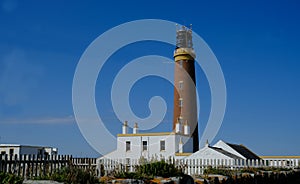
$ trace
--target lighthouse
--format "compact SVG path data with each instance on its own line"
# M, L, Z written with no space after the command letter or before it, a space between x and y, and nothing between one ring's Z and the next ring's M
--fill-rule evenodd
M171 132L150 132L138 131L138 122L136 122L133 128L128 127L128 122L124 121L121 134L117 134L117 149L97 159L97 168L104 168L105 171L113 172L114 169L122 165L130 172L134 172L134 166L142 161L146 163L162 160L173 160L173 163L181 165L184 163L185 170L190 174L198 174L202 172L202 168L211 165L221 166L225 163L236 163L236 160L245 163L252 160L252 163L261 163L260 158L246 147L242 145L232 144L225 142L221 140L214 145L209 145L209 141L203 148L199 149L198 122L195 67L195 60L196 56L193 47L191 26L190 28L184 27L177 27L176 34L176 47L174 53L174 104L173 119ZM199 167L195 167L195 163L200 164ZM106 141L105 139L100 141Z
M182 159L187 156L191 155L199 150L197 114L196 92L195 83L195 54L193 49L192 36L192 29L185 27L181 27L176 30L176 48L174 52L175 69L174 78L174 114L172 125L172 132L138 132L138 122L136 122L132 130L128 127L128 123L126 120L122 125L122 133L117 134L117 148L116 150L105 155L98 159L103 159L107 158L119 160L121 158L125 158L127 163L137 159L142 158L149 160L153 158L164 159L172 157L178 159Z
M183 127L184 124L190 128L190 134L191 140L193 144L193 153L199 150L198 126L197 115L197 110L195 80L195 58L196 56L193 48L192 35L192 29L183 26L176 29L176 47L174 53L175 68L174 79L174 100L173 123L173 130L175 130L179 127Z

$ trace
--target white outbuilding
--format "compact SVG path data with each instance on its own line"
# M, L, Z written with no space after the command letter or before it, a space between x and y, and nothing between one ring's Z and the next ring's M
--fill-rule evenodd
M49 155L49 156L58 154L58 149L53 147L34 146L30 145L11 144L0 144L0 154L3 155L40 155L44 156Z

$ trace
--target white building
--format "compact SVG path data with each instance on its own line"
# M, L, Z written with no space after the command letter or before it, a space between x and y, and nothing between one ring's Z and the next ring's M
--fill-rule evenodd
M209 146L209 144L207 143L204 148L203 148L196 152L186 157L188 159L217 159L222 160L220 159L229 160L242 159L242 158L238 156L226 151L221 148L220 148Z
M193 149L192 141L189 136L190 134L189 130L188 125L183 125L187 127L182 129L182 132L179 128L177 132L170 132L148 133L139 133L137 124L136 123L133 129L133 133L128 133L128 126L126 120L122 128L122 134L117 134L117 149L114 151L100 158L119 159L137 159L142 157L149 160L153 158L161 159L162 158L176 157L181 158L192 153Z
M233 160L240 159L244 160L257 159L261 159L256 154L251 151L246 147L242 145L233 144L227 143L221 140L217 142L214 146L210 146L207 142L204 148L201 148L198 152L193 153L193 145L190 136L189 128L187 124L183 125L183 126L178 123L177 124L174 131L172 132L144 133L138 133L138 126L136 123L133 129L133 133L128 133L128 125L126 121L125 121L122 128L122 134L117 134L117 149L114 151L98 159L113 159L111 160L125 159L129 161L135 159L144 158L148 160L155 159L159 160L163 158L167 159L171 157L177 159L216 159Z
M243 145L239 145L235 144L227 143L221 140L219 140L214 146L210 146L208 142L206 143L205 147L194 153L184 158L189 159L206 159L233 160L238 160L236 159L243 160L260 160L260 157L259 157L254 153L246 147Z
M58 153L58 149L56 148L50 147L34 146L15 144L0 144L0 154L3 155L7 154L8 155L44 155L42 156L49 155L57 155Z
M129 134L127 122L123 123L122 134L117 134L117 149L114 151L99 158L98 161L107 159L109 161L114 159L117 163L125 159L127 166L133 160L144 158L150 160L153 158L158 160L162 158L168 159L170 157L175 159L224 160L234 164L236 160L244 162L255 162L256 165L264 161L249 149L243 145L227 143L221 140L211 147L207 142L204 148L199 149L199 139L197 115L197 109L195 85L195 70L194 63L196 55L193 49L192 38L192 30L185 27L181 27L176 32L176 48L174 54L175 67L174 74L174 106L173 117L172 132L144 133L139 133L137 123L133 128L133 132ZM263 159L270 161L270 166L295 165L296 161L298 165L298 157L290 157L286 158L282 157L266 157ZM283 163L281 159L285 159Z
M221 148L223 150L239 157L246 160L254 159L260 159L260 157L258 156L248 148L245 146L241 144L240 145L228 143L221 140L219 140L213 147L217 148Z
M173 117L172 132L144 133L138 133L138 127L137 123L133 128L133 133L128 133L128 127L127 122L124 123L122 129L122 134L117 134L117 148L118 149L98 159L106 159L106 158L115 160L122 159L126 159L128 163L133 159L144 158L150 160L153 158L158 159L172 157L176 159L188 158L199 159L233 159L231 160L241 159L245 160L252 159L260 159L260 158L244 146L240 145L231 144L220 141L212 147L207 144L205 147L199 150L199 142L197 114L197 105L195 85L195 69L194 65L195 59L195 53L193 49L192 38L192 30L183 26L176 31L176 48L174 54L175 67L174 72L174 106Z

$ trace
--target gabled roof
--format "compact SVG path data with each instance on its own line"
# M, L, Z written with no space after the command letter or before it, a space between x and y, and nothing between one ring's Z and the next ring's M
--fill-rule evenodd
M258 156L246 147L244 145L240 145L228 143L225 143L229 146L236 151L242 155L247 159L260 159L260 157Z
M228 143L223 141L224 140L220 140L213 146L216 147L221 148L226 151L238 156L244 159L260 159L260 157L259 157L249 149L243 145L240 145Z
M225 150L224 150L221 148L214 147L207 145L206 146L202 148L196 152L192 154L191 155L186 157L188 159L194 158L199 159L212 159L216 158L221 159L229 159L227 158L234 159L242 159L242 158Z
M235 159L243 159L239 157L238 156L224 150L220 148L214 147L209 146L209 148L210 148L216 151L229 157Z

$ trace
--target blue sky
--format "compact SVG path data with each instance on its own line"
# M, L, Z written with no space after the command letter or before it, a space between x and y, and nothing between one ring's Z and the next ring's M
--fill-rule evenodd
M193 30L199 34L211 48L217 57L224 73L227 87L227 108L222 126L214 142L220 139L234 143L244 144L260 155L300 155L300 148L298 144L300 137L299 115L300 111L300 36L299 13L300 4L297 0L281 1L193 1L186 2L180 1L91 1L34 1L0 0L0 142L39 145L48 145L58 147L61 154L72 154L76 156L98 156L97 152L90 147L81 134L74 119L72 104L72 81L77 64L82 54L90 43L101 34L113 27L129 21L148 18L168 20L182 24L193 24ZM115 134L121 131L120 123L114 114L109 99L112 80L120 68L133 59L144 55L155 54L172 58L173 49L170 45L148 41L129 45L121 49L110 58L99 75L96 88L96 98L99 113L108 124L108 128ZM136 83L129 99L135 113L143 118L149 114L148 101L152 96L157 95L164 97L168 105L168 113L159 129L170 131L172 116L173 87L158 77L148 77ZM196 66L197 83L201 101L201 114L200 128L204 128L210 109L210 95L208 83L201 68Z

